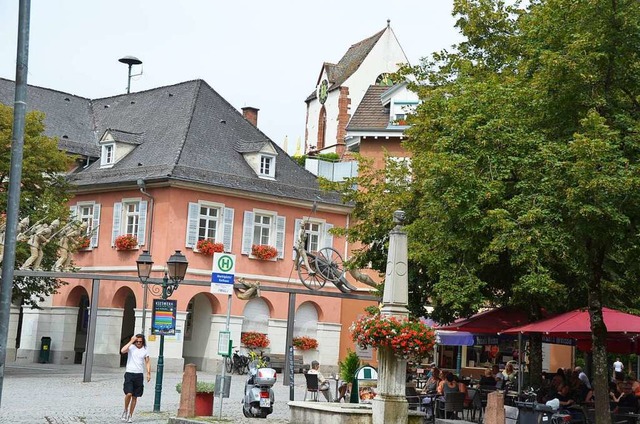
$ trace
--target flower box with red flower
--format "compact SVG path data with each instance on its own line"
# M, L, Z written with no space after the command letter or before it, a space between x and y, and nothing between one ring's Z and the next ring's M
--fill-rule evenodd
M217 243L210 239L201 239L197 241L196 247L197 251L205 255L211 256L216 252L220 253L224 252L224 243Z
M77 249L80 250L86 250L90 248L91 244L91 239L87 236L83 236L78 239L77 244Z
M355 321L350 328L352 339L357 344L363 348L369 347L380 348L390 348L396 355L405 359L419 360L431 353L435 342L435 332L422 322L413 320L403 320L396 317L377 314L364 316Z
M268 245L257 245L253 244L251 251L251 256L263 260L272 260L276 258L278 253L276 248L272 246Z
M121 235L116 238L114 243L117 250L132 250L138 248L138 241L136 236L128 234L124 235Z
M262 333L256 332L245 332L241 334L241 343L246 347L250 349L260 348L264 348L269 347L270 341L267 335Z
M318 341L313 338L305 336L299 337L293 337L293 346L297 349L302 350L306 350L317 349L318 345Z

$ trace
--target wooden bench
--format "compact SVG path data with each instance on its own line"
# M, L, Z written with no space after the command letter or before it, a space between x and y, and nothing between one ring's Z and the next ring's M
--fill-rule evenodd
M285 366L285 354L271 354L271 353L266 355L270 357L270 367L276 370L277 372L282 373ZM303 366L303 359L302 355L294 355L294 372L298 373L302 372Z

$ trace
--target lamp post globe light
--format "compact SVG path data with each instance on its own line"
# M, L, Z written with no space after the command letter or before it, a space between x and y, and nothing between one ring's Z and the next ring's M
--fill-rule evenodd
M151 284L150 291L156 296L160 295L164 301L171 296L174 291L178 289L179 283L184 279L188 265L186 257L177 249L167 261L167 271L164 275L161 283L148 280L153 266L153 261L149 251L144 250L137 260L137 265L138 277L145 288ZM153 412L160 412L164 361L164 332L160 332L160 342L158 359Z

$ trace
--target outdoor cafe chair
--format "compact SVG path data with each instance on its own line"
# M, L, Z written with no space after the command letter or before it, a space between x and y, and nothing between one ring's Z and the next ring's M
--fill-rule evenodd
M405 389L405 393L406 399L408 403L408 408L411 410L416 410L421 409L421 399L415 387L407 386Z
M319 389L318 380L318 374L313 374L306 373L304 374L306 381L306 388L305 395L303 400L306 401L308 392L310 394L310 399L314 401L318 401L318 393Z
M458 413L463 414L464 412L464 405L465 393L457 392L452 392L448 393L445 393L444 402L440 401L439 410L443 413L445 419L450 415L455 419L459 419Z

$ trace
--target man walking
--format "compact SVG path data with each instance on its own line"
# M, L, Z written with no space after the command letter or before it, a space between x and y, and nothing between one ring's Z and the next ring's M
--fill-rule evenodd
M624 367L623 363L621 362L619 356L614 363L613 365L614 371L614 381L617 380L623 380L623 374L622 374Z
M121 350L121 354L128 354L123 388L125 396L124 401L124 410L121 417L121 421L132 423L132 416L137 403L137 399L143 395L144 383L144 373L146 367L146 381L149 382L151 377L151 369L150 360L146 346L146 340L142 334L136 334Z

